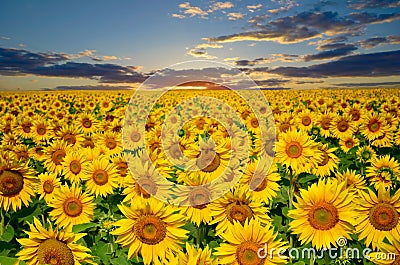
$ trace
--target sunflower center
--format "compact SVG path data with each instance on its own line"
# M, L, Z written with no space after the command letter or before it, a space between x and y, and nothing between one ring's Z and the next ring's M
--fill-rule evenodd
M50 180L46 180L43 184L43 189L45 193L49 194L53 192L54 188L53 182Z
M308 219L312 227L319 230L329 230L332 228L338 223L339 219L338 212L336 208L332 205L328 203L324 202L319 202L314 205L313 205L308 214Z
M205 188L200 186L200 187L194 189L189 195L189 201L192 207L199 209L201 209L206 208L208 204L210 201L210 194L209 190Z
M152 195L155 195L158 189L158 188L155 182L149 178L142 178L137 181L137 186L138 190L142 195L144 198L148 198Z
M101 169L97 169L93 174L92 179L93 177L93 180L96 184L101 186L106 184L108 181L108 174L105 170Z
M109 149L113 149L117 147L117 144L115 140L113 139L107 139L106 144L106 145Z
M279 126L281 132L287 132L290 128L291 127L289 123L285 122L283 122L282 124L281 122L280 128Z
M74 145L76 143L76 139L75 135L74 135L70 133L66 134L65 134L62 139L64 141L69 144Z
M330 126L331 120L330 118L323 118L320 123L321 123L321 127L325 130L329 130Z
M367 150L366 150L361 153L361 157L365 160L369 160L372 156L371 152Z
M219 167L221 162L218 153L208 153L210 154L200 155L196 161L197 166L201 169L201 171L208 173L213 172ZM212 157L213 155L213 159Z
M38 135L45 135L47 131L46 128L46 126L42 124L39 124L37 127L36 132L37 130Z
M89 118L86 118L82 119L82 126L86 128L90 128L92 126L92 122Z
M321 162L318 163L318 166L326 166L324 165L328 164L329 160L329 157L326 151L324 150L322 150L322 158Z
M261 259L258 255L258 251L260 247L259 245L254 242L249 241L241 243L237 248L236 251L236 258L238 262L238 264L243 265L259 265L264 263L264 259Z
M79 161L75 160L73 160L70 164L70 170L72 173L76 175L80 173L81 169L81 163Z
M31 128L32 124L28 123L24 123L26 124L22 124L22 129L25 133L29 133L31 132Z
M259 127L259 123L257 118L252 118L250 122L251 126L254 128L258 128Z
M396 227L399 222L399 214L395 208L391 205L387 203L379 203L372 208L369 213L369 220L372 225L377 229L383 231L389 231Z
M251 190L258 192L264 190L267 186L267 181L268 183L266 176L253 176L249 184Z
M312 122L310 117L309 116L305 116L303 117L302 117L301 121L304 126L309 126L311 123Z
M376 119L373 119L368 123L368 127L369 131L373 132L377 132L380 128L381 127L381 123Z
M345 146L348 148L350 148L354 147L354 143L353 140L349 139L348 138L345 142Z
M352 121L356 121L360 120L361 116L360 112L356 109L352 109L350 112L350 113L352 117Z
M337 127L340 132L344 132L348 130L349 126L348 122L344 120L342 120L338 122Z
M302 147L300 144L301 143L296 142L292 141L294 142L290 142L286 147L286 151L287 155L291 158L297 158L301 156L303 148Z
M226 212L228 220L229 220L232 224L234 220L238 221L243 225L246 219L248 219L252 218L253 214L252 210L251 209L248 205L244 205L238 204L235 202L227 206Z
M0 189L1 195L7 197L11 197L19 194L22 189L24 184L23 177L18 171L6 170L0 170Z
M60 149L53 152L52 157L52 161L57 165L61 165L61 162L63 162L63 158L66 156L66 152L64 150Z
M140 241L146 244L150 245L154 245L164 240L167 231L165 223L161 219L156 216L151 215L147 215L142 217L137 220L134 226L134 230L136 235Z
M51 238L44 241L38 246L38 252L37 257L39 265L40 264L63 265L74 265L74 256L70 248L64 243L55 239Z
M395 258L395 259L392 264L391 262L391 265L400 265L400 255L396 255Z
M122 177L126 177L128 173L127 171L128 167L127 163L125 162L119 162L117 166L117 171L118 169L119 173Z
M134 142L140 142L138 141L142 138L141 137L140 133L136 132L132 132L130 135L131 140Z
M80 200L76 198L69 198L63 203L64 213L71 217L75 217L80 215L82 213L83 207L82 209L82 204Z

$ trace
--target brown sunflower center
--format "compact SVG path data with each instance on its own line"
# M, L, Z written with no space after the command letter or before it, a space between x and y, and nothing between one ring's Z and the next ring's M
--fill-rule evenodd
M101 186L106 184L108 181L108 174L105 170L101 169L97 169L93 174L92 177L93 180L96 184Z
M77 160L73 160L70 164L70 166L69 167L71 172L76 175L80 173L81 171L81 163Z
M241 243L237 248L236 251L236 257L238 264L243 265L257 265L264 264L264 259L261 259L258 254L258 251L261 246L254 242L249 241Z
M289 123L285 122L281 123L281 124L279 128L281 132L287 132L291 127L291 125Z
M148 198L152 195L155 195L158 189L157 185L152 179L148 178L139 178L141 179L137 180L137 186L138 190L142 195L144 198Z
M23 177L18 171L8 170L0 170L0 189L1 195L7 197L11 197L17 195L18 195L23 188L24 182Z
M134 226L134 230L136 235L140 241L144 243L149 245L153 245L157 244L162 241L163 241L166 236L167 229L165 224L159 217L151 215L147 215L142 217L137 220Z
M213 172L219 167L221 162L218 153L212 153L213 152L204 155L200 155L196 161L197 166L201 169L201 171L208 173Z
M117 147L117 143L115 139L109 138L106 140L106 145L110 150L111 148L111 150L116 148Z
M74 145L76 142L76 136L70 133L65 134L62 138L62 140L69 144Z
M321 123L321 127L325 130L329 130L330 127L331 119L327 117L325 118L323 118L320 123Z
M50 180L46 180L43 184L43 188L44 192L48 194L52 193L54 189L54 185L52 181Z
M76 198L68 198L64 203L63 205L64 211L65 214L71 217L75 217L80 215L81 214L83 209L82 204L80 200Z
M259 127L259 123L257 118L252 118L250 122L250 125L254 128L258 128Z
M293 158L297 158L301 156L303 148L302 147L298 142L293 141L288 144L287 144L286 148L286 152L288 156L288 157Z
M338 212L335 206L325 202L319 202L314 205L313 205L309 211L308 216L308 220L312 227L319 230L329 230L335 226L338 223L339 219Z
M350 112L350 113L352 117L352 121L356 121L360 120L361 116L360 111L356 109L352 109Z
M40 134L41 136L46 134L47 130L45 125L43 124L39 124L36 129L36 130L39 136Z
M52 159L53 163L57 165L61 165L61 161L62 163L65 156L66 156L66 152L64 150L60 149L55 151L54 151L52 155Z
M81 123L83 127L87 128L91 128L92 126L92 121L88 118L84 118Z
M138 132L132 132L130 135L130 139L134 142L139 142L141 138L141 134Z
M126 162L119 162L117 165L117 169L119 173L122 177L126 177L128 173L128 166Z
M248 205L244 204L239 204L235 202L227 206L226 212L227 218L232 224L234 220L238 221L243 225L246 219L250 219L253 217L253 213L251 209Z
M377 229L383 231L389 231L396 227L399 222L399 214L397 210L391 205L387 203L380 203L376 205L369 211L369 220L372 225Z
M308 116L304 116L303 118L302 116L301 122L304 126L308 126L310 125L312 121L310 117Z
M38 264L64 265L74 265L74 256L70 248L64 243L53 238L43 241L38 247L37 253Z
M30 123L25 123L20 126L22 126L22 130L26 133L30 133L31 132L31 128L32 124Z
M341 132L346 132L348 130L349 126L348 122L344 120L340 120L337 125L337 129Z
M267 181L268 183L266 176L262 176L256 175L255 177L254 175L249 184L251 190L258 192L264 190L267 186Z
M354 143L355 144L353 140L352 139L349 139L345 140L345 145L347 148L351 148L354 147Z
M206 208L208 204L210 201L210 197L211 195L208 189L201 186L197 187L198 188L193 189L189 195L189 201L191 206L195 208L200 209Z
M381 126L381 124L379 120L374 118L369 121L368 126L367 126L369 131L371 132L375 132L379 131L379 130Z
M321 162L318 163L318 166L326 166L324 165L328 164L329 160L329 156L327 152L324 150L322 150L322 158Z

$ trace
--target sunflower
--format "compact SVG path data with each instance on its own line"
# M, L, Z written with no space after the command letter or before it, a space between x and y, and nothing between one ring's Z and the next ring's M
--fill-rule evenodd
M277 162L292 168L296 173L308 172L320 162L322 158L322 153L316 148L316 143L309 139L308 135L303 132L290 130L286 133L282 133L279 135L279 139L276 145L276 156Z
M228 227L231 222L231 225L234 221L238 221L243 225L247 219L259 219L262 224L265 225L269 223L270 219L267 214L268 210L266 207L264 207L260 201L256 201L248 191L248 189L242 188L235 188L216 200L211 203L210 208L213 219L210 224L217 224L216 230L216 234L218 235L224 232Z
M16 211L20 209L23 203L27 207L31 201L31 197L35 195L34 191L36 183L36 178L34 175L34 171L30 168L28 166L27 162L23 163L23 162L17 160L15 156L7 152L0 156L0 207L7 212L10 208Z
M359 145L359 139L353 136L348 136L350 137L345 137L339 140L339 144L341 149L346 153L348 153L350 149L352 149L354 147Z
M278 183L281 179L281 177L278 171L276 164L274 162L271 166L271 162L269 159L262 156L260 159L255 161L248 164L244 173L241 179L241 182L246 184L252 192L252 197L256 200L265 202L266 204L274 198L279 190L280 186Z
M18 123L19 134L24 138L31 138L32 136L33 127L32 119L25 117L24 117L20 119Z
M48 204L48 206L54 208L50 213L50 218L56 222L54 223L63 227L67 227L70 225L74 225L78 224L87 223L91 221L93 216L93 212L95 207L94 198L85 192L84 194L81 188L73 184L71 188L66 185L61 186L59 191L55 194L53 198Z
M300 111L296 116L295 121L296 127L303 131L309 131L312 127L315 122L315 116L311 110L309 109L301 109L301 113Z
M373 248L379 248L380 243L389 235L395 238L400 238L400 189L392 196L390 196L390 190L385 190L382 186L378 191L378 195L368 189L368 191L361 191L357 209L357 220L356 231L359 235L359 240L365 239L366 246L372 245Z
M376 264L381 265L396 265L400 264L400 239L388 236L390 244L383 242L380 243L379 246L382 251L378 252L375 252L368 254L367 258Z
M361 132L364 137L370 141L371 141L383 135L384 132L389 130L389 128L386 123L385 119L377 113L375 112L369 112L366 116L362 123L361 128Z
M124 153L119 153L111 158L111 160L113 164L116 168L118 172L119 177L119 181L118 182L120 187L126 187L127 185L126 183L128 179L132 178L132 176L129 169L128 164L126 161Z
M148 264L160 258L164 260L167 252L170 250L177 251L181 250L181 245L187 238L187 231L182 228L185 224L184 217L180 214L175 212L175 208L169 205L154 199L149 201L145 201L139 200L134 204L129 207L122 205L117 205L126 218L113 223L117 228L111 233L118 236L116 242L129 249L128 254L129 259L140 254L143 259L144 264Z
M83 133L87 134L88 133L93 133L97 131L99 127L100 123L92 114L88 113L80 113L82 114L78 114L76 120L74 120L74 126L80 129Z
M25 231L29 236L29 238L21 238L17 239L23 248L22 250L17 253L19 260L24 260L29 265L53 264L74 265L78 265L82 263L96 264L92 260L92 256L87 252L91 252L88 248L77 243L76 242L87 234L81 233L73 233L72 230L54 230L50 223L47 230L34 216L33 224L29 223L30 231Z
M41 116L38 116L33 119L32 131L32 135L33 139L36 143L39 143L48 140L52 137L52 134L48 123L45 118Z
M108 159L104 156L99 158L92 161L86 167L85 172L82 176L82 180L86 181L87 189L88 192L96 196L102 196L104 197L112 193L114 188L118 188L118 172L114 164L110 163Z
M326 110L325 112L319 114L316 122L317 126L321 129L320 132L321 136L326 137L324 138L331 137L331 133L330 128L332 123L335 116L332 112Z
M84 174L84 170L89 164L89 162L84 158L86 157L85 152L84 152L72 150L71 151L67 153L65 157L61 163L63 167L63 171L65 178L69 180L73 183L79 184L81 180L85 173Z
M318 151L319 149L322 153L322 161L318 162L317 166L312 169L313 174L314 174L320 177L329 177L333 171L334 173L334 171L338 168L339 158L333 153L338 149L334 147L330 148L329 148L328 144L319 144L318 147Z
M78 128L78 127L72 125L66 126L68 125L64 125L57 131L56 136L57 134L57 139L61 140L74 147L77 146L79 146L82 141L84 141L84 136L83 138L82 134Z
M366 145L359 148L356 153L357 160L361 162L362 163L369 163L376 158L376 153L370 146Z
M192 265L196 264L197 265L219 265L218 260L217 258L212 256L212 251L207 245L204 249L195 247L186 242L186 251L187 253L185 254L181 252L178 254L179 260L179 264Z
M296 128L294 119L291 113L286 113L286 112L276 116L275 125L276 123L277 132L282 133L288 132L289 130L293 130Z
M36 192L40 195L39 199L44 199L47 203L51 201L55 193L57 193L61 185L61 183L56 174L54 173L52 173L46 172L39 175L38 178L40 182L38 186L38 191Z
M70 149L66 142L60 141L56 141L52 143L52 144L45 148L44 153L45 151L45 158L44 165L49 172L61 173L61 172L63 168L62 162L64 161L65 156L69 153Z
M351 170L347 169L346 171L342 172L338 172L336 173L336 177L339 182L343 182L346 184L343 188L348 188L350 192L354 192L356 195L359 191L364 190L367 188L365 179L359 174L357 174L355 170Z
M371 143L372 146L381 148L384 147L392 147L394 143L394 131L389 129L383 132L382 135L373 140Z
M228 229L220 235L226 243L222 243L218 248L217 246L215 255L219 258L220 264L245 265L274 264L286 264L287 260L282 255L287 248L285 243L281 239L277 239L277 234L274 234L273 228L270 225L264 226L256 219L246 220L243 225L236 221L228 227Z
M339 115L337 114L334 119L333 119L330 127L331 133L334 137L339 139L344 138L351 136L352 136L355 131L355 127L353 122L351 116L347 114Z
M308 190L300 189L300 196L296 196L296 200L293 204L296 209L289 210L288 216L293 219L290 223L290 228L293 233L299 235L299 239L303 245L311 242L313 247L315 247L319 250L323 248L330 248L330 244L337 245L336 240L340 237L344 237L349 238L353 228L354 218L355 214L353 208L353 202L354 196L348 190L343 188L345 184L344 182L340 183L334 179L332 180L321 180L317 183L312 184Z
M122 150L122 143L120 140L120 135L121 134L109 131L102 134L100 135L98 141L98 145L105 146L107 149L107 153L108 155L112 155L120 153Z
M386 187L392 187L394 180L400 181L400 166L398 161L394 157L390 157L390 155L386 155L378 157L371 161L371 166L367 167L366 172L366 178L370 180L370 181L374 186L377 191L380 186Z

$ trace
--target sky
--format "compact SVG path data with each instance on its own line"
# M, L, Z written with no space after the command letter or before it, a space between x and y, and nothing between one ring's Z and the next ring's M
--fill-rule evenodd
M255 81L260 88L289 88L294 89L360 87L400 87L400 0L358 0L336 1L327 0L305 1L288 0L208 1L186 1L164 0L132 1L128 0L112 1L99 0L95 1L52 1L48 0L36 1L0 1L0 90L85 89L128 89L137 87L154 73L171 65L197 59L216 61L239 69Z

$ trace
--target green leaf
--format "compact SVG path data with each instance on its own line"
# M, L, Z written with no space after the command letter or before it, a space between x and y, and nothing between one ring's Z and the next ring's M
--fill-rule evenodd
M0 239L1 241L10 242L14 237L14 229L11 225L7 225L9 226L6 226L4 231L2 235L0 235Z
M282 214L287 218L289 218L288 215L289 208L287 207L283 207L282 210Z
M314 175L307 175L309 176L305 176L298 179L298 183L303 184L313 180L317 179L318 177Z
M16 258L7 257L3 256L0 256L0 264L3 265L13 265L19 260Z
M111 264L120 265L130 265L130 263L127 258L127 256L118 256L120 257L111 259Z
M216 241L212 241L208 244L209 246L209 247L213 249L219 246L218 242Z
M97 227L98 225L95 223L86 223L82 224L74 225L72 230L73 230L74 233L78 233L86 230L93 227Z
M305 262L303 261L299 261L293 264L294 265L305 265Z

